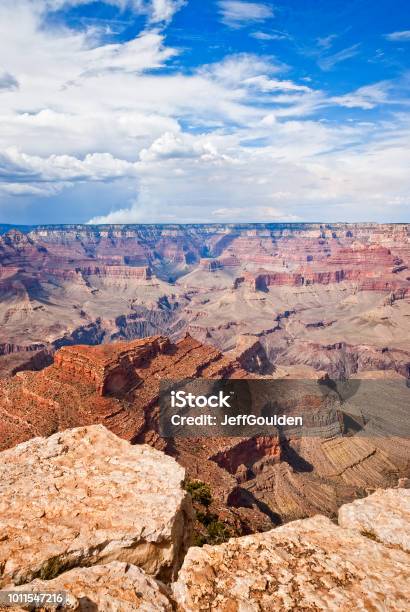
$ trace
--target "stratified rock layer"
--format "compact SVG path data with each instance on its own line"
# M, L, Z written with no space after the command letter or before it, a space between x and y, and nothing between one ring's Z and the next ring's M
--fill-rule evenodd
M189 550L177 581L173 586L174 595L181 609L187 612L213 611L224 612L289 612L297 610L346 612L350 610L385 610L400 612L407 610L410 598L409 573L409 556L404 552L391 549L351 531L337 526L325 517L317 516L309 519L294 522L266 533L232 539L220 546L193 547Z
M0 226L0 373L12 372L17 364L1 355L44 349L51 352L67 344L93 344L165 334L173 340L179 339L188 331L200 341L206 341L226 351L233 350L241 336L258 336L262 347L245 347L246 359L253 371L257 368L269 371L273 365L304 365L342 376L369 369L390 369L408 376L410 359L403 329L407 326L410 301L410 226L406 224L223 224L207 225L176 225L70 226L32 227L28 233Z
M158 403L161 379L181 379L189 377L218 378L245 377L246 373L235 360L223 356L219 350L211 346L202 344L188 336L173 345L163 335L126 343L116 343L94 347L82 346L64 347L56 353L54 364L40 372L20 372L14 377L0 380L0 451L35 436L47 436L65 428L102 423L119 436L131 441L141 436L138 441L144 441L144 431L153 429L150 425L151 411Z
M133 446L109 432L102 425L85 428L78 428L54 435L47 439L37 438L2 453L0 461L0 586L26 583L36 578L51 579L64 571L77 566L86 566L124 560L143 568L147 573L168 579L175 574L181 562L190 538L191 520L191 508L190 499L180 486L185 472L173 459L145 445Z
M86 568L78 568L68 571L54 579L46 581L37 579L29 584L12 589L17 592L43 593L45 592L66 593L66 605L64 609L74 612L135 612L172 612L172 606L163 586L138 567L120 562L113 562L106 565L102 565ZM29 608L13 607L14 612L18 612ZM54 610L53 606L44 608L48 610Z
M264 368L265 361L263 350L258 340L245 338L243 359L233 353L224 355L216 348L199 342L188 335L176 343L163 336L96 346L69 346L61 348L55 355L55 363L39 372L24 371L0 381L0 451L36 436L49 436L66 428L101 424L120 437L133 443L146 443L171 455L186 469L188 478L204 481L211 486L213 501L212 512L217 514L228 524L232 534L240 535L270 528L276 524L322 513L334 518L339 507L370 489L396 486L399 477L409 477L408 442L404 437L382 438L377 432L366 437L341 437L340 422L335 430L324 429L321 438L283 439L273 436L268 439L214 438L166 440L158 433L160 381L190 378L254 378L258 375L247 372L244 367ZM384 385L377 395L381 411L376 420L381 423L384 417L384 406L391 402L395 391L407 390L404 382L399 380L393 389ZM282 368L269 376L304 377L326 378L324 372L305 371L304 366L291 366L288 370ZM315 397L301 399L301 406L319 409L324 397L318 387ZM363 390L359 404L366 407L367 397ZM395 400L397 405L404 402L401 392ZM394 418L390 410L386 431Z
M353 529L372 537L384 544L400 548L406 552L410 552L410 489L389 489L387 490L379 490L367 497L342 506L339 510L339 524L344 527Z

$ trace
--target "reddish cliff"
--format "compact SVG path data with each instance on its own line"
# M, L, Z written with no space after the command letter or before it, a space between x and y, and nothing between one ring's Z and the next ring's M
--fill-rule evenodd
M188 336L174 345L165 337L158 336L128 343L118 343L93 347L81 346L65 346L56 353L54 364L38 373L30 372L20 372L14 377L0 381L0 448L3 449L36 435L49 435L59 429L77 425L102 423L122 437L132 441L151 426L146 412L158 401L160 380L168 378L205 377L245 377L246 373L236 361L224 357L217 349L201 344Z

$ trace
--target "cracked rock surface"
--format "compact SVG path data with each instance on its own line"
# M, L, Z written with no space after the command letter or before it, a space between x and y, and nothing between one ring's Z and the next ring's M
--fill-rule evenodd
M65 609L77 612L299 612L340 611L407 612L410 599L410 557L408 553L409 517L409 491L405 489L380 490L364 499L341 507L338 525L322 515L295 521L269 531L232 539L219 546L189 547L192 523L191 499L181 486L185 471L170 457L145 445L132 446L99 425L70 430L45 438L36 438L0 454L0 588L36 593L44 591L68 592L68 604Z
M367 535L384 544L400 548L406 552L410 552L410 489L402 489L379 490L367 497L342 506L339 510L338 525L356 530Z
M168 456L145 445L132 446L99 425L63 431L48 438L36 438L1 453L0 468L0 588L12 584L19 585L37 578L48 580L74 567L109 563L113 561L124 561L140 567L149 574L170 580L176 573L182 561L190 536L192 516L190 497L181 487L185 470Z
M409 573L409 556L404 552L388 548L353 531L341 528L322 515L311 518L293 522L268 532L230 540L223 545L191 548L188 552L177 581L173 586L174 597L183 611L192 612L213 610L227 612L260 612L306 610L313 611L384 610L405 612L410 598Z

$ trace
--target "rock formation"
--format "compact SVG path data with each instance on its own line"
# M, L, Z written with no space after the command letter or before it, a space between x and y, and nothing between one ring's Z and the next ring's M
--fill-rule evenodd
M375 488L395 486L399 478L409 476L408 441L393 434L400 427L401 411L393 418L392 410L383 429L365 437L355 436L342 437L339 420L334 428L325 423L321 438L288 439L284 436L245 438L229 438L165 439L160 436L158 423L160 383L161 379L208 378L253 378L235 358L187 336L174 344L163 335L127 343L115 343L93 347L67 346L56 352L54 364L38 372L23 371L0 381L0 447L5 449L36 436L49 436L66 428L102 424L124 439L133 443L147 443L172 455L187 471L189 478L202 481L210 485L213 499L210 511L222 518L233 535L268 529L279 523L310 516L320 512L335 517L340 506ZM386 422L384 404L393 398L393 391L399 393L395 400L399 406L406 388L400 376L393 390L384 386L377 394L382 404L376 419L378 425ZM327 379L323 373L294 368L280 368L272 375L293 378ZM259 341L252 340L250 347L247 342L243 352L248 368L250 359L261 366ZM324 399L319 385L315 394L300 400L303 407L310 406L312 411L319 409ZM358 408L367 400L358 393Z
M339 509L339 525L363 533L388 546L402 549L410 554L410 489L397 489L379 490L366 498L357 500L350 504L346 504Z
M380 491L340 509L339 527L322 515L296 521L266 532L233 539L218 546L189 547L193 515L189 496L181 487L184 471L173 459L146 446L131 446L99 425L56 434L47 439L37 438L0 453L0 590L35 594L43 592L65 593L67 600L66 609L81 612L155 612L239 611L306 610L388 609L393 612L405 612L410 597L408 544L410 534L408 489ZM55 606L36 607L43 612L54 610ZM19 611L30 609L30 604L13 608Z
M56 353L54 364L38 373L22 371L11 378L0 380L0 448L4 449L35 436L50 435L61 429L83 425L102 423L118 435L130 441L144 441L145 434L152 443L156 438L152 422L158 402L161 379L194 377L215 378L244 377L248 375L235 360L223 356L221 352L210 346L203 345L189 336L172 345L166 337L159 336L127 343L118 343L93 347L77 346L64 347Z
M173 586L173 594L181 610L192 612L200 610L236 611L307 610L353 610L387 609L393 612L405 612L410 596L409 579L409 554L386 546L350 529L337 526L328 519L319 515L312 518L293 522L265 533L237 538L219 546L194 547L189 549L177 581ZM383 504L390 491L378 493L379 510L389 518L390 500ZM400 515L400 505L395 516L401 519L408 539L409 525L406 514ZM395 525L385 525L387 543L395 536ZM374 503L369 497L360 501L364 510ZM405 491L399 490L396 499L400 499ZM345 507L340 512L344 516Z
M0 557L0 587L23 584L36 579L49 580L72 568L120 561L137 565L149 574L166 579L174 577L181 563L190 539L192 516L190 500L181 486L185 471L171 458L145 445L131 446L102 427L75 428L46 438L35 438L1 454L0 475L0 512L1 520Z
M31 593L36 594L48 592L65 594L66 600L64 609L74 612L133 612L137 610L141 612L172 612L173 606L166 589L163 584L149 576L137 566L122 562L115 561L105 565L77 568L67 571L51 580L44 580L36 579L30 583L17 587L13 586L13 592ZM20 612L29 608L13 607L14 612ZM40 610L55 610L55 606L44 607Z
M235 358L247 372L264 375L273 373L273 367L268 358L265 350L258 337L252 336L239 336L235 349L228 354Z
M383 364L407 376L410 358L401 330L408 324L410 274L409 270L410 242L408 224L390 224L274 224L220 225L197 226L65 226L1 229L0 242L0 345L10 345L14 352L41 347L50 351L68 344L96 344L155 335L166 335L178 340L188 331L200 341L207 341L225 351L233 350L241 336L259 336L271 366L293 366L306 345L323 347L340 342L356 351L357 347L405 351L399 366L393 358ZM305 357L307 367L317 367L310 349ZM11 373L14 366L8 358L0 368ZM357 362L356 367L362 370L368 365Z

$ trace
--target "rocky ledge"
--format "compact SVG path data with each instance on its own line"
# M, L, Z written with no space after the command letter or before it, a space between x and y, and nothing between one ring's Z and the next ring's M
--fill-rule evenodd
M190 498L181 486L185 472L173 459L146 445L132 446L99 425L74 429L45 438L36 438L1 453L0 468L0 586L24 584L36 578L49 580L74 567L121 561L137 565L150 574L166 579L174 578L183 558L190 536L192 514Z
M327 518L319 515L312 518L296 521L268 532L230 540L219 546L192 547L188 552L177 581L173 586L173 594L181 610L192 612L211 610L229 612L311 611L384 610L405 612L410 598L409 568L410 556L404 552L389 548L352 530L335 525Z
M410 598L408 539L410 534L409 511L409 490L399 489L381 491L341 508L338 525L322 516L296 521L267 532L231 539L222 545L187 548L191 537L192 509L189 497L181 485L185 472L174 460L147 446L132 446L101 426L90 426L66 431L47 438L36 438L0 454L0 587L32 593L47 591L67 593L67 610L87 612L179 611L235 612L384 610L405 612Z
M357 500L340 508L338 521L340 526L354 529L384 544L410 552L410 489L398 489L379 490L367 498Z

